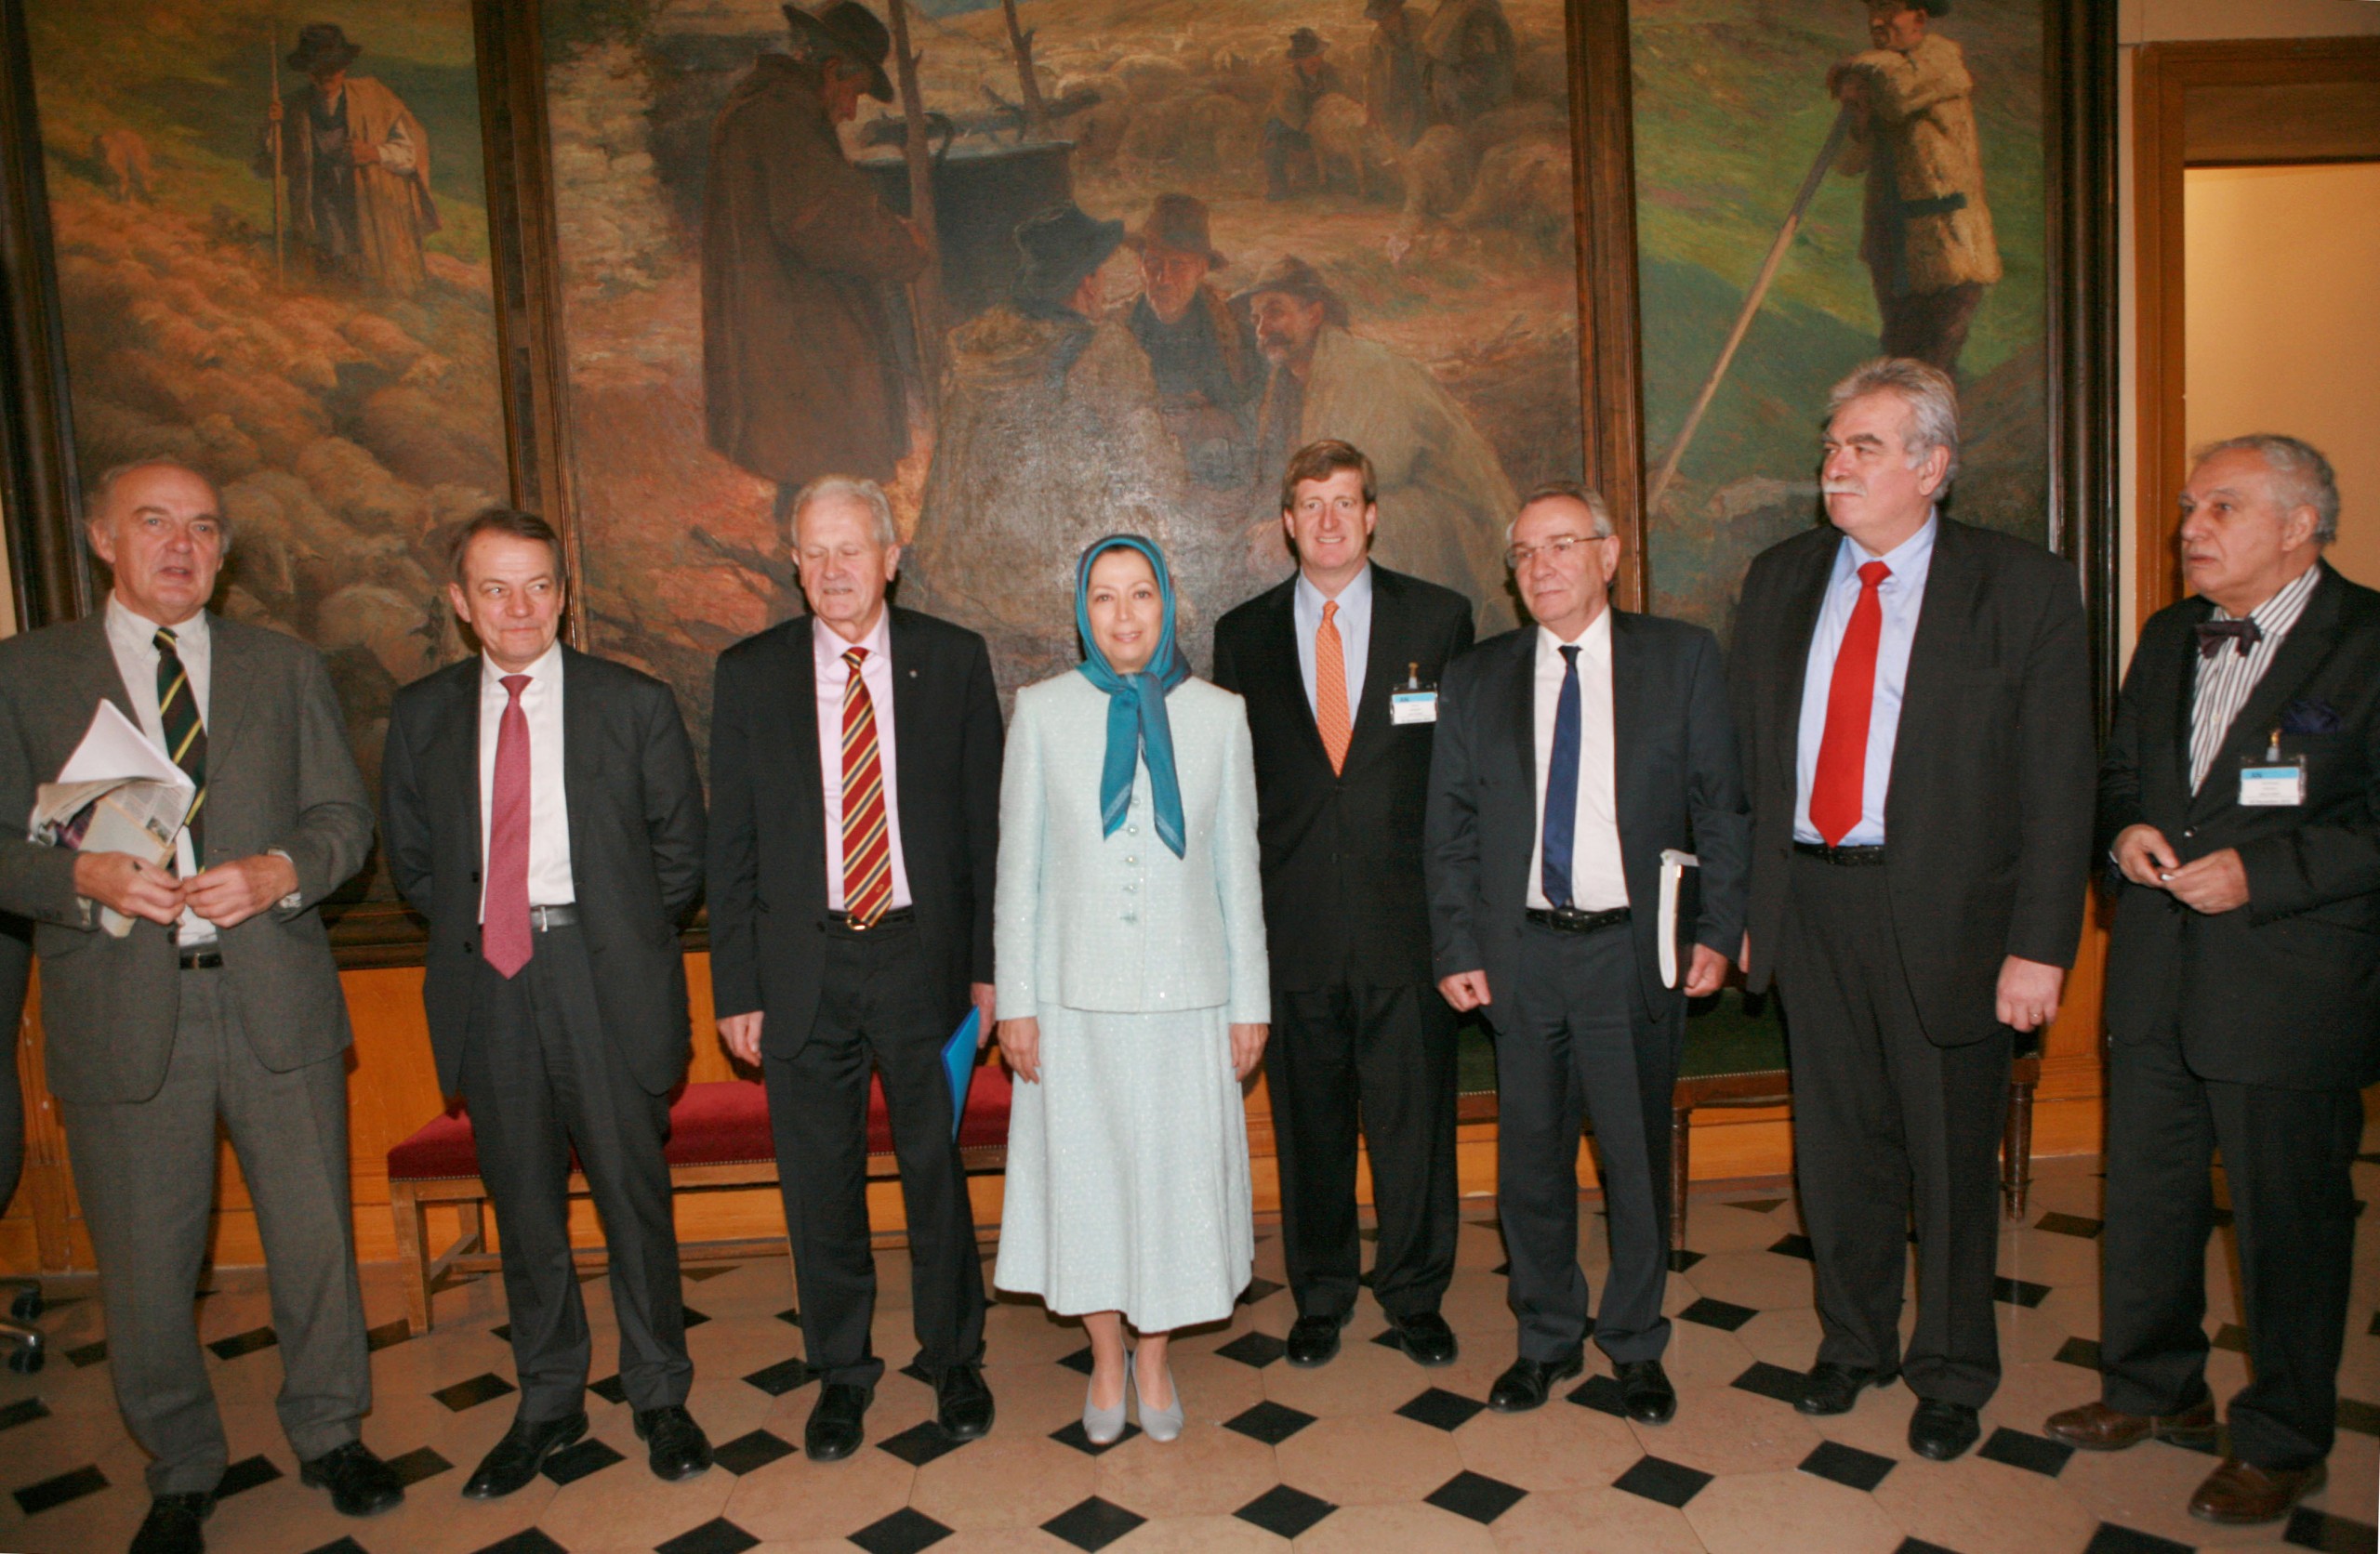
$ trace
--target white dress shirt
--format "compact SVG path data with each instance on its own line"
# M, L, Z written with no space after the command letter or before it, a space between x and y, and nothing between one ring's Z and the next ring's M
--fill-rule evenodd
M858 641L846 640L823 620L813 620L813 650L819 757L824 797L827 905L830 912L846 910L842 849L842 706L851 673L842 654L856 646L867 650L860 670L873 705L889 841L892 896L888 911L913 905L906 870L901 831L893 704L894 672L890 652L888 610L879 610L874 628Z
M1326 602L1336 602L1339 608L1332 621L1342 639L1347 707L1352 730L1365 683L1373 601L1372 569L1368 563L1329 601L1301 570L1293 592L1293 612L1302 679L1310 709L1318 717L1316 643Z
M1794 838L1805 843L1824 841L1809 816L1810 798L1823 737L1835 663L1862 587L1858 570L1868 561L1882 560L1891 573L1877 588L1882 619L1862 783L1862 814L1838 846L1883 846L1886 800L1910 660L1938 527L1937 514L1931 514L1918 532L1889 553L1876 557L1846 534L1842 538L1808 652L1798 730Z
M1580 740L1571 864L1572 908L1599 912L1630 905L1617 823L1616 765L1611 665L1611 611L1606 607L1577 639L1580 718ZM1537 809L1526 904L1534 910L1553 907L1542 889L1543 820L1559 696L1567 667L1560 639L1541 626L1538 630L1534 675L1534 738Z
M112 591L106 609L106 632L138 725L152 743L170 757L171 752L164 733L156 675L161 656L154 639L160 626L127 608ZM203 727L211 727L211 634L204 610L175 627L177 653L182 663ZM186 906L177 926L177 942L185 948L213 944L218 937L215 926ZM189 879L200 871L187 826L176 837L176 872L180 878Z
M2200 654L2194 679L2190 747L2191 794L2201 789L2240 712L2269 667L2303 612L2322 573L2320 565L2311 565L2247 615L2259 628L2259 640L2243 653L2234 643L2224 643L2214 655ZM2209 619L2219 622L2240 618L2217 605Z
M566 793L562 650L559 640L523 671L531 679L520 697L530 738L531 800L527 901L531 906L562 906L575 902ZM492 821L493 787L502 719L509 696L503 680L507 673L483 654L479 733L479 777L483 922L487 849Z

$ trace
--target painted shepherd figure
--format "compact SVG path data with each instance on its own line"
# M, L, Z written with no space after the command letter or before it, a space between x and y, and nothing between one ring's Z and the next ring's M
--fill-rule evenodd
M1138 230L1126 234L1122 243L1139 253L1144 292L1124 315L1127 325L1148 355L1167 429L1180 445L1192 480L1202 486L1240 490L1254 477L1253 421L1266 376L1250 323L1208 277L1228 263L1211 245L1208 206L1186 193L1160 193Z
M429 188L430 150L423 125L394 92L374 78L346 73L362 50L335 22L306 25L285 63L309 77L309 83L271 104L254 165L258 176L272 177L272 129L280 127L280 174L285 180L295 233L311 249L317 275L402 296L414 294L427 279L421 240L442 227Z

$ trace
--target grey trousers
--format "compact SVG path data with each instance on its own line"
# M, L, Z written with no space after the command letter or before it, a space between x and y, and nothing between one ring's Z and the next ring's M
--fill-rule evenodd
M179 972L179 1010L174 1048L161 1089L144 1101L116 1104L61 1102L74 1179L99 1263L110 1359L118 1403L134 1439L153 1456L147 1477L152 1495L212 1492L227 1465L227 1442L196 1332L193 1305L214 1207L217 1120L229 1134L253 1201L264 1251L284 1378L276 1407L289 1443L301 1460L317 1457L356 1439L370 1401L369 1363L350 1218L345 1053L279 1073L258 1063L220 970Z

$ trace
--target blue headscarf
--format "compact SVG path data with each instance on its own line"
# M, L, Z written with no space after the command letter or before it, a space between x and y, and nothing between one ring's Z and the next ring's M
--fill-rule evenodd
M1191 676L1175 637L1175 598L1164 555L1151 540L1129 533L1103 537L1086 549L1078 562L1076 602L1078 626L1086 655L1079 671L1109 697L1105 755L1101 787L1103 836L1112 836L1126 820L1137 760L1144 759L1149 770L1157 836L1179 858L1186 852L1185 828L1165 697ZM1133 549L1151 563L1163 606L1163 625L1155 651L1144 670L1127 675L1114 670L1099 647L1089 617L1088 596L1092 564L1101 554L1115 547Z

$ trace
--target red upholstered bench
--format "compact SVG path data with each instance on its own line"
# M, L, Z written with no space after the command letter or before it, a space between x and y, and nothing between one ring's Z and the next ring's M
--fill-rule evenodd
M487 1192L479 1177L476 1147L468 1113L459 1103L389 1151L388 1174L396 1240L405 1270L410 1328L416 1336L431 1329L431 1292L449 1273L487 1271L500 1267L500 1257L489 1248L484 1218ZM758 1080L685 1084L672 1101L667 1157L674 1191L774 1186L778 1179L765 1091ZM978 1067L959 1136L962 1162L969 1170L998 1170L1004 1166L1011 1093L1008 1071L996 1061ZM870 1178L897 1177L884 1093L879 1080L872 1085L867 1127ZM681 1257L688 1260L744 1258L771 1254L787 1245L782 1237L681 1243ZM433 1205L454 1205L461 1219L460 1234L444 1251L430 1255L427 1242L427 1209ZM599 1246L576 1254L581 1267L601 1267L605 1254ZM584 1177L574 1169L568 1189L574 1197L588 1194Z

